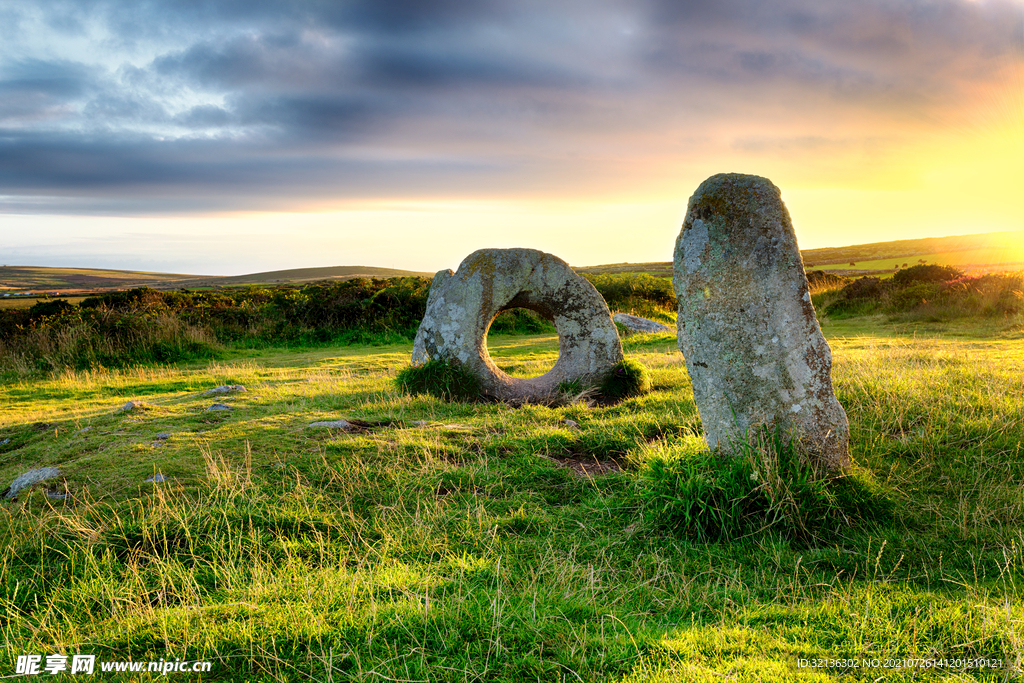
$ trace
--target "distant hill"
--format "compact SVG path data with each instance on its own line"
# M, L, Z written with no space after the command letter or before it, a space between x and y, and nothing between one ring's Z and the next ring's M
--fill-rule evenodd
M211 276L81 268L53 268L3 265L0 269L0 294L31 292L35 294L82 294L98 291L146 286L161 289L194 289L267 284L292 284L363 277L381 278L407 276L433 277L434 273L367 266L340 266L272 271L236 276ZM801 251L806 268L827 270L838 275L853 275L885 273L923 261L941 265L952 265L974 273L1024 269L1024 231L893 241ZM672 277L672 262L661 262L609 264L574 268L580 273L647 273L661 277Z
M806 268L819 268L827 270L851 270L855 272L870 270L890 271L897 268L915 265L921 261L939 265L951 265L974 273L1007 270L1018 270L1024 268L1024 231L1015 231L873 243L801 251Z
M30 291L35 293L56 291L67 292L77 292L136 287L143 283L151 286L191 278L202 277L196 275L176 274L84 268L57 268L22 266L1 266L0 271L0 292L7 293Z
M951 265L976 274L989 272L1024 269L1024 231L1017 231L872 243L859 245L802 250L801 254L806 268L826 270L839 275L859 275L892 272L898 268L916 265L921 261L941 265ZM578 273L645 273L662 277L672 277L672 261L633 264L624 263L574 268Z
M65 294L147 286L159 289L189 289L258 284L276 284L299 283L336 279L350 279L358 277L376 277L381 278L407 276L433 277L434 273L430 273L368 266L341 266L274 271L236 276L211 276L79 268L60 268L5 266L0 268L0 293L32 292L36 294L58 292Z

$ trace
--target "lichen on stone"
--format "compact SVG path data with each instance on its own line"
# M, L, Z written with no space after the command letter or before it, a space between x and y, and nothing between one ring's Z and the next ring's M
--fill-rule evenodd
M608 307L596 289L558 257L531 249L483 249L469 255L460 265L457 272L441 271L433 279L425 315L416 336L412 358L414 366L434 360L463 367L479 379L482 393L486 397L515 403L547 401L559 393L559 386L567 382L578 382L585 386L596 386L623 358L621 345ZM495 316L502 311L518 307L530 309L551 320L559 333L560 355L554 367L540 377L525 379L512 378L495 366L486 350L486 334Z
M815 318L793 228L779 190L767 179L749 175L719 174L703 182L691 198L675 248L674 283L679 305L678 338L693 384L695 399L709 445L727 447L763 427L781 430L801 444L811 457L832 470L849 466L847 418L831 387L831 354Z

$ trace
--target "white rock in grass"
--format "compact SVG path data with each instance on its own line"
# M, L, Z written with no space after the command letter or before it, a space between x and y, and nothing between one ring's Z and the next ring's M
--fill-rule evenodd
M161 473L158 473L144 480L145 483L161 483L169 480L169 478Z
M145 409L145 406L144 402L136 400L129 400L126 404L116 411L117 412L122 413L131 412L137 409Z
M331 421L320 421L308 424L308 427L313 428L326 428L335 429L350 430L354 428L354 425L343 419Z
M658 333L671 332L671 328L665 325L649 319L629 314L618 312L612 316L613 321L624 326L633 333Z
M237 392L246 392L247 390L245 386L241 385L222 385L199 394L202 396L218 395Z
M17 477L7 489L5 495L7 499L14 499L20 491L36 483L49 479L60 476L60 472L59 468L53 467L46 467L31 470Z

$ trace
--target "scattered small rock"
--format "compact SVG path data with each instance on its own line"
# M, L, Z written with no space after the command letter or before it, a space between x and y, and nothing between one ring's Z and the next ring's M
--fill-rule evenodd
M167 432L160 432L155 435L156 440L166 440L170 438L171 434Z
M619 312L612 316L613 321L625 327L633 333L655 333L672 332L673 330L665 325L649 319L629 314Z
M46 491L46 496L51 499L58 500L62 500L68 498L69 494L65 491Z
M231 411L235 408L226 404L216 403L208 407L206 411Z
M53 467L46 467L31 470L23 474L16 478L4 493L6 499L14 499L20 491L36 483L49 479L60 476L60 469Z
M575 421L570 419L562 420L562 423L573 429L579 429L579 424Z
M336 429L351 430L355 428L354 424L342 419L331 421L322 421L311 423L307 427L314 428L329 428Z
M2 440L0 440L0 446L2 446L6 445L11 442L11 438L6 438Z
M72 435L78 435L82 434L91 430L93 428L90 426L79 430L73 433L75 434Z
M145 483L161 483L169 480L170 479L161 473L158 473L144 480Z
M145 406L142 401L135 400L131 400L115 412L131 412L137 409L143 409Z
M241 385L222 385L199 394L202 396L218 395L236 392L246 392L247 390L245 386Z
M428 422L424 420L415 420L410 422L410 425L417 427L424 427L428 425Z

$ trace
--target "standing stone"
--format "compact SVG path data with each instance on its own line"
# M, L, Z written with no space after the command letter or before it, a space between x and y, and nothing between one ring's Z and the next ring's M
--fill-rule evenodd
M674 286L678 300L678 342L692 380L697 407L709 446L726 448L753 436L758 427L779 428L787 438L795 438L814 463L832 470L845 470L850 464L848 448L849 432L846 414L834 394L831 379L831 352L817 323L792 224L777 187L763 177L738 174L718 174L704 181L689 200L687 212L674 252Z
M621 343L604 299L588 281L577 274L560 258L535 249L480 249L465 258L455 273L450 270L437 272L432 282L424 317L416 335L412 357L413 366L436 360L463 367L480 381L482 395L498 400L514 403L546 401L557 395L563 383L577 381L584 387L597 385L623 358ZM559 357L554 367L542 376L531 378L512 378L493 363L486 346L486 335L493 320L500 311L522 308L534 311L553 323L559 335Z

